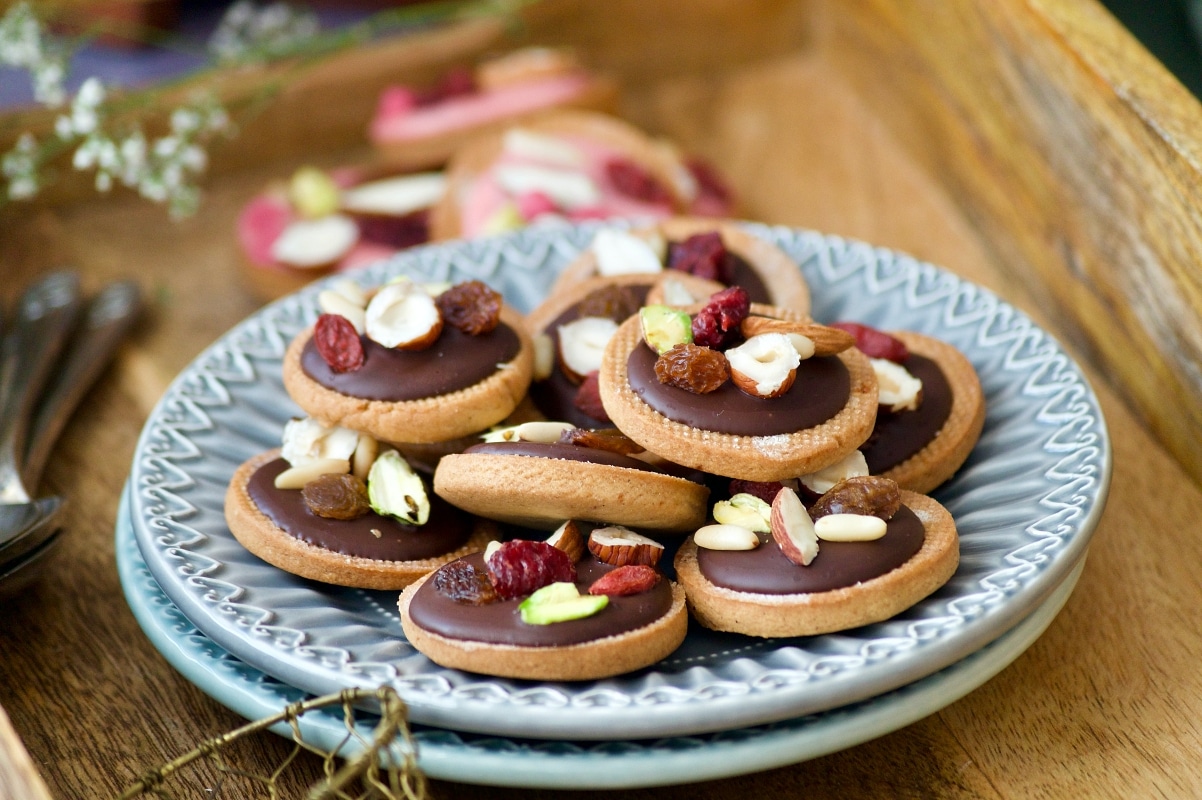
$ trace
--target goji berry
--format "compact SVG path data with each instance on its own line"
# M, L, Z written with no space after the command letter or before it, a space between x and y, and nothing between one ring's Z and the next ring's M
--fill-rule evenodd
M594 582L588 589L588 593L592 595L623 596L638 594L652 589L660 579L660 574L652 567L645 565L631 565L619 566Z

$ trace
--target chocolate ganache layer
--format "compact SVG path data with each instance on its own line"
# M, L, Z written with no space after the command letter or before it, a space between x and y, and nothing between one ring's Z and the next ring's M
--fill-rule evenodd
M846 366L835 356L810 358L801 361L793 384L783 396L770 399L755 397L742 391L730 380L709 394L697 394L660 383L653 368L658 357L650 348L641 343L634 347L627 361L628 379L631 389L650 407L668 419L700 429L735 435L766 436L793 433L825 423L839 413L847 404L850 394L850 377Z
M385 347L364 336L360 337L366 354L363 366L351 372L335 373L320 355L312 338L305 343L301 356L301 368L307 376L322 386L348 396L379 401L409 401L442 395L472 386L495 374L499 365L511 361L520 350L520 340L512 329L502 323L490 333L472 337L447 324L433 345L423 350L405 351Z
M701 573L714 585L736 591L772 595L817 593L851 586L883 575L905 563L921 549L926 532L920 519L905 505L889 521L886 534L879 540L867 542L820 542L818 554L808 567L796 565L783 555L770 534L760 534L760 547L750 551L721 551L698 548L698 563Z
M545 625L533 625L522 622L519 611L520 599L497 602L478 606L458 603L436 591L433 579L427 580L416 592L409 607L410 619L421 628L447 638L497 644L536 647L562 646L588 642L628 632L652 623L668 612L672 604L671 588L667 579L662 578L650 591L623 597L611 597L606 607L590 617ZM577 586L582 595L601 576L615 568L586 555L577 565ZM484 571L483 554L477 553L464 557L478 570Z
M305 504L300 490L282 490L274 487L275 477L289 467L288 461L278 458L265 464L253 473L247 484L248 494L259 510L283 531L306 543L345 555L385 561L407 561L433 558L456 550L468 540L472 529L471 517L430 492L431 512L427 525L413 526L371 512L354 520L327 519L314 514Z
M486 443L474 445L465 450L465 454L489 454L560 459L613 466L653 472L661 471L647 463L615 452L563 443L543 443L519 441Z
M918 452L931 442L942 428L950 415L953 402L953 390L936 361L911 353L902 365L913 375L922 381L922 399L917 409L891 412L883 408L879 410L873 432L868 440L860 449L866 460L870 474L880 474L900 464Z

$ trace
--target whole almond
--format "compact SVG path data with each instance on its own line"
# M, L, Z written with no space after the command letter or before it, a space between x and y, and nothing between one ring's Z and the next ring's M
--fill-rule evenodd
M740 324L740 330L745 338L765 333L800 334L813 342L816 356L828 356L837 354L855 345L855 336L845 331L811 322L780 320L759 316L749 316Z
M573 563L578 563L583 556L586 548L584 537L581 532L579 524L574 520L568 520L555 531L546 541L550 544L566 553Z
M801 566L808 566L818 554L819 546L813 523L796 493L785 486L778 492L773 501L771 515L771 528L774 539L784 555L792 562Z

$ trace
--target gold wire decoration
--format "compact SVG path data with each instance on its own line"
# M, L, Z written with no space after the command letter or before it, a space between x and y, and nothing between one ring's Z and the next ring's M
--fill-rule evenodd
M393 687L384 686L374 690L354 689L291 704L275 715L252 723L201 743L191 751L147 773L120 795L116 800L130 800L148 795L165 799L174 797L165 785L183 768L201 759L207 760L224 777L234 776L260 784L271 800L280 798L278 781L303 750L321 757L324 778L309 788L307 800L366 800L371 797L386 800L424 800L427 795L426 779L417 764L417 749L407 724L407 708ZM233 743L266 730L281 723L288 723L295 746L286 758L269 774L261 775L234 768L227 763L223 751ZM306 742L301 733L299 718L307 712L341 704L347 734L328 752ZM379 705L380 719L369 738L360 732L356 724L356 707L369 700L375 700ZM346 759L340 769L335 762L342 750L353 743L360 745L361 751ZM353 785L360 793L351 794Z

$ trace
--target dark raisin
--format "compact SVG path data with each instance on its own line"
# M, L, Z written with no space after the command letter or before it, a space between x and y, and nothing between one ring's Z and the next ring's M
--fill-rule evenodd
M365 353L360 336L351 322L341 315L333 314L323 314L318 317L313 336L314 344L319 354L334 373L352 372L360 368L365 360Z
M503 543L489 558L486 565L488 576L500 597L507 600L528 595L542 587L555 582L574 581L576 577L575 566L565 552L545 542L518 539Z
M693 235L680 242L670 244L666 261L669 268L686 272L707 279L730 285L733 279L734 261L730 257L719 232L713 231Z
M657 379L663 384L686 390L695 394L706 394L714 391L724 384L730 377L729 368L725 356L719 351L693 344L679 344L674 346L658 358L654 367Z
M450 563L437 570L432 579L435 591L458 603L469 605L482 605L499 601L499 596L486 573L476 569L470 562L459 560Z
M741 287L733 286L712 295L707 304L693 317L692 324L693 339L695 344L717 349L733 344L740 336L740 325L750 312L750 300L746 291Z
M781 482L762 482L739 479L732 479L729 483L729 492L731 496L742 493L750 494L769 504L773 502L776 495L783 486Z
M473 336L488 333L494 330L499 323L502 304L501 295L486 284L480 281L473 280L457 284L440 294L435 300L444 321L461 331Z
M368 513L370 509L366 485L361 479L351 474L336 474L332 473L323 475L305 484L301 491L304 502L313 513L324 518L343 520L351 520L356 519Z
M876 476L858 476L845 479L837 484L820 497L810 508L809 512L812 519L817 519L823 516L846 513L877 516L885 520L891 519L901 505L900 491L896 482L888 478Z
M593 419L604 424L612 422L602 403L599 391L599 371L593 371L587 374L577 390L573 403L576 409Z
M671 205L672 197L669 191L656 177L643 167L628 159L616 158L607 162L605 166L606 176L617 191L631 198L654 204Z
M854 322L835 322L830 326L850 333L856 338L856 347L870 358L880 358L899 363L903 362L909 357L908 349L903 342L887 333L863 324Z
M601 317L620 323L639 311L640 302L629 287L611 284L591 292L576 307L578 317Z
M632 455L644 452L645 449L616 428L590 430L581 428L573 428L564 431L560 438L560 442L577 446L612 452L624 455Z

